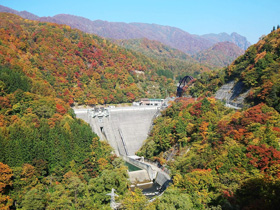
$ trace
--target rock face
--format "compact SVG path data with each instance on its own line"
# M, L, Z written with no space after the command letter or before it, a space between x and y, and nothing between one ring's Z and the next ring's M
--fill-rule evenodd
M215 97L216 99L227 102L226 103L226 105L230 106L233 108L241 108L243 107L245 98L248 96L249 92L249 90L245 88L245 85L240 81L239 81L236 83L233 81L230 82L224 85L216 92Z

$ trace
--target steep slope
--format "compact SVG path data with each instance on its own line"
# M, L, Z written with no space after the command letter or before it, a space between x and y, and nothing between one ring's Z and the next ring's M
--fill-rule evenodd
M244 55L240 57L234 62L225 70L226 76L227 81L232 80L236 80L238 79L245 84L246 88L251 90L249 94L248 101L254 104L257 104L261 102L264 102L270 106L274 107L276 110L280 111L280 44L279 46L280 38L280 29L279 29L272 32L257 43L249 48Z
M88 209L96 209L109 208L109 202L103 194L107 193L113 188L118 190L119 195L126 193L128 184L127 170L116 156L111 153L112 149L104 142L100 142L97 135L93 133L91 127L83 121L76 118L72 109L60 99L54 96L46 96L46 92L37 92L38 84L34 83L18 66L10 67L0 65L0 177L1 181L0 194L0 205L2 209L55 209L59 208L66 209L76 208L83 209L86 204ZM103 182L106 187L97 187L99 182ZM61 202L61 197L68 202ZM79 199L74 195L79 193Z
M202 35L202 37L214 43L221 42L231 42L235 44L239 47L244 50L246 50L251 44L252 43L248 42L246 38L234 32L230 35L226 33L212 34L208 34Z
M213 46L194 55L193 58L194 58L201 63L211 65L211 66L222 67L226 66L230 64L238 57L244 53L244 50L243 50L234 44L230 42L219 42Z

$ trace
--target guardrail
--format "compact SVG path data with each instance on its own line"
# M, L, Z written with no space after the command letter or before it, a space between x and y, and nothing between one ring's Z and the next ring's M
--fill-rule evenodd
M168 174L169 176L170 172L169 169L166 168L160 164L158 164L160 163L156 161L152 161L148 159L144 158L144 162L146 162L160 169L164 172Z

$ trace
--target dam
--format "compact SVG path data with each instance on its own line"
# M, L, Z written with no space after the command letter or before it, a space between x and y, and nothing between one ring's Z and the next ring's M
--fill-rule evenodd
M140 170L128 172L132 186L142 186L149 184L158 184L161 188L165 183L170 181L170 175L156 166L156 164L152 164L144 160L144 158L136 156L135 153L140 149L147 137L153 125L153 120L160 115L160 113L162 106L156 105L137 105L139 106L119 107L103 107L87 109L73 109L77 117L89 123L93 131L98 135L100 139L108 142L114 150L115 154L122 157L126 162L139 168Z
M117 156L130 156L135 154L141 147L145 139L147 138L154 119L160 114L160 107L156 106L131 106L129 107L116 107L85 109L73 109L77 117L89 123L93 131L98 135L101 140L106 140L113 148Z

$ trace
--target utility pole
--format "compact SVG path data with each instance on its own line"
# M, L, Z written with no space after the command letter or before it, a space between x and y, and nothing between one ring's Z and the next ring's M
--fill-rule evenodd
M117 208L120 204L115 202L115 197L119 197L117 196L119 195L115 194L115 190L113 187L111 193L105 194L111 196L110 207L114 210L118 209Z

